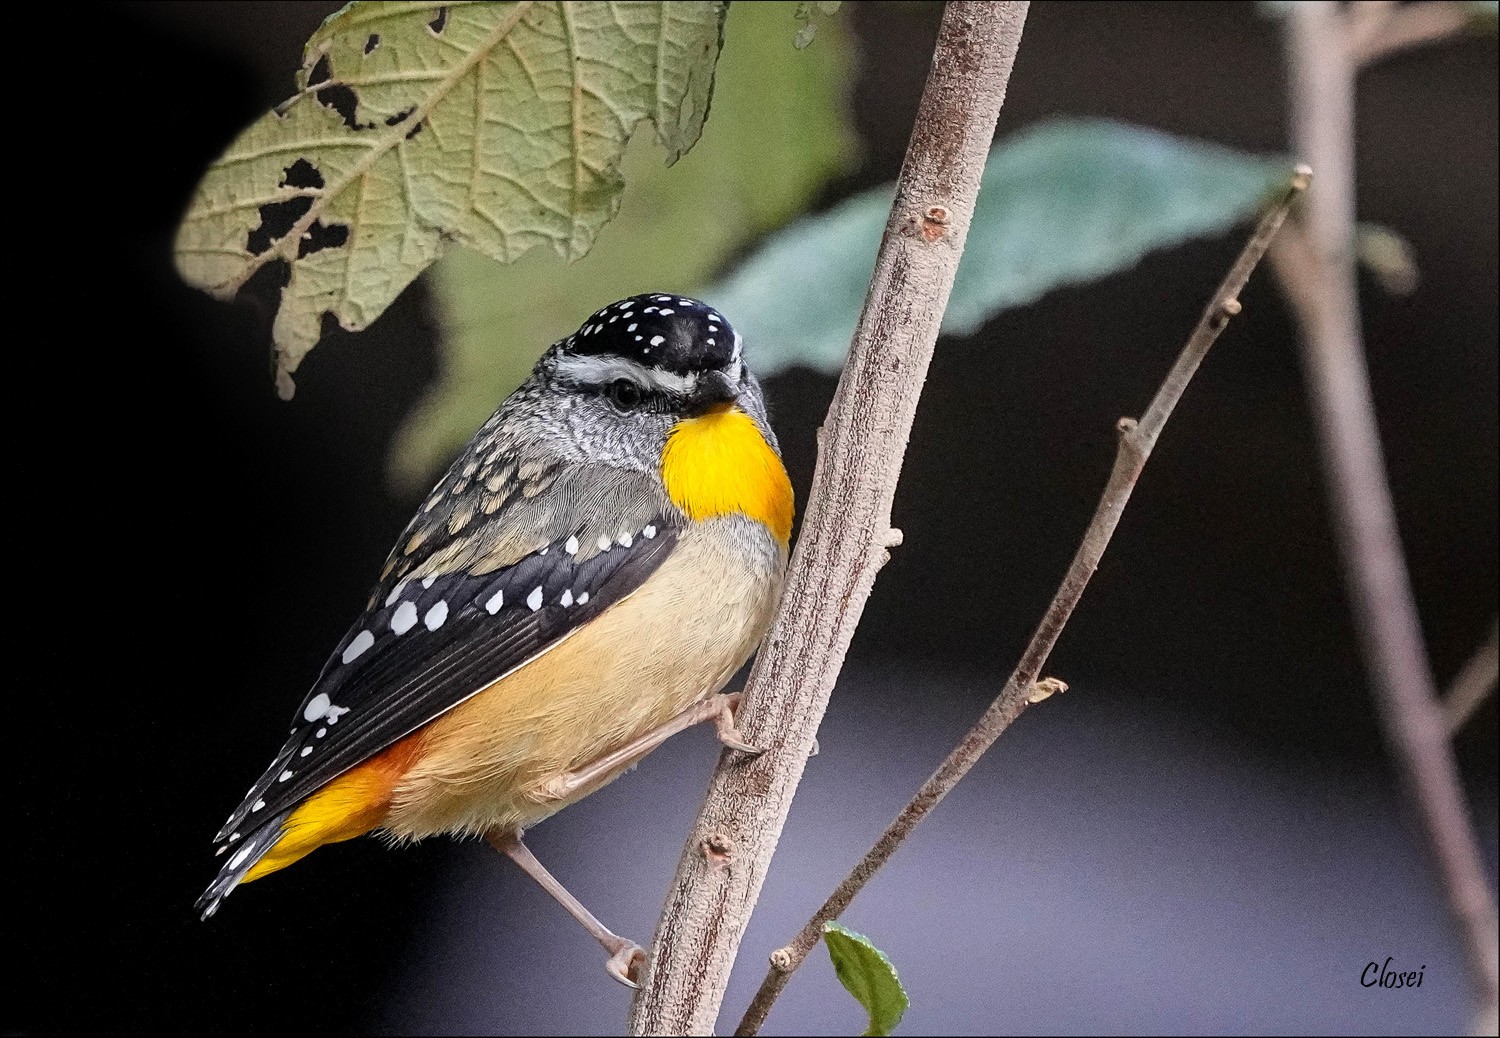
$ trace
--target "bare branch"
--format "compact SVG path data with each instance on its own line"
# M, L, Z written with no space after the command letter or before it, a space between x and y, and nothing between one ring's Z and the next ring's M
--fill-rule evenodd
M629 1022L633 1034L708 1034L713 1028L735 956L856 625L892 541L891 508L914 413L949 296L1029 4L957 0L946 4L933 58L863 312L820 439L817 473L777 619L762 646L747 688L739 722L748 740L767 751L751 760L722 757L668 895Z
M1304 245L1280 257L1304 268L1287 290L1302 329L1303 356L1353 612L1385 734L1430 849L1448 906L1459 926L1485 1017L1494 1020L1500 984L1496 907L1462 789L1443 711L1438 701L1403 554L1373 404L1360 325L1354 253L1354 62L1344 15L1336 2L1294 4L1287 21L1296 149L1319 170L1319 186L1307 200Z
M1478 648L1453 681L1447 694L1443 697L1442 706L1450 734L1456 734L1484 701L1495 690L1500 674L1500 620L1492 625L1487 641Z
M1076 554L1021 659L1000 694L791 943L772 954L770 970L736 1030L737 1035L756 1035L782 989L818 942L824 923L839 917L866 884L935 806L949 793L1025 708L1067 688L1055 678L1037 679L1113 536L1127 502L1164 426L1202 360L1232 316L1240 312L1239 293L1285 219L1291 205L1307 188L1311 171L1298 169L1284 197L1262 217L1259 225L1205 309L1198 324L1141 420L1121 418L1114 468Z
M1379 0L1366 0L1354 6L1350 18L1348 45L1354 66L1362 69L1403 51L1440 42L1461 32L1469 25L1470 16L1464 4L1450 0L1395 4L1389 4Z

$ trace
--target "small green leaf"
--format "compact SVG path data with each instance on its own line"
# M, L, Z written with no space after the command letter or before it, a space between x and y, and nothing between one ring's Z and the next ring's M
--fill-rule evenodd
M362 329L378 317L401 290L454 243L509 263L539 244L572 261L582 257L620 204L624 150L638 124L650 118L670 164L698 140L709 105L725 7L719 0L596 3L514 0L495 3L353 2L328 18L307 44L297 95L250 126L206 173L180 226L175 247L178 269L187 282L221 297L231 297L263 266L279 259L291 268L274 326L279 388L289 396L292 373L319 338L325 312L350 330Z
M888 956L873 945L867 937L831 921L824 924L823 932L836 975L843 986L867 1011L869 1023L864 1035L879 1036L890 1035L909 1007L909 999Z
M794 47L799 50L804 49L812 43L816 36L817 31L816 16L828 17L836 14L841 5L841 0L800 0L794 12L794 19L801 24L794 38Z
M1135 126L1106 121L1064 119L1040 124L999 144L991 151L943 326L945 333L970 334L998 312L1034 301L1055 288L1094 280L1133 266L1148 252L1218 233L1251 216L1292 171L1288 159L1260 157ZM862 305L894 189L889 185L854 196L825 213L801 221L773 235L726 279L701 294L733 321L745 340L748 361L764 376L798 363L833 371L840 367Z
M529 371L546 346L571 332L597 307L641 291L691 292L705 283L737 249L798 214L831 177L850 166L858 147L843 102L852 78L852 46L838 21L826 25L818 47L800 54L785 44L792 2L732 4L726 28L726 46L717 67L713 112L700 143L674 167L664 168L640 135L628 150L622 171L630 183L617 215L586 258L565 266L538 252L508 267L466 250L455 250L433 267L431 279L441 333L442 373L398 433L389 464L392 483L403 491L418 490Z

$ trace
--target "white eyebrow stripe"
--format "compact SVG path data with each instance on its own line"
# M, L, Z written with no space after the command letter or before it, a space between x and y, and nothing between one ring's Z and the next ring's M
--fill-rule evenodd
M692 375L679 375L656 367L648 368L628 359L614 356L563 354L558 359L556 369L559 374L585 384L604 384L622 378L630 380L645 388L685 394L689 394L696 388L697 378Z

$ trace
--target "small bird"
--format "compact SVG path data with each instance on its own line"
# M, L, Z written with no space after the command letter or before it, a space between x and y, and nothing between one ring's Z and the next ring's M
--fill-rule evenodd
M691 298L660 293L634 296L597 310L576 332L548 349L525 382L488 419L425 500L393 549L363 613L337 646L296 713L290 737L215 838L224 866L197 904L206 920L237 885L285 868L319 847L376 831L398 844L438 834L481 835L541 884L605 946L609 973L629 985L644 952L606 928L539 863L522 842L522 831L618 777L676 731L711 720L725 746L753 754L733 724L737 697L719 692L760 643L781 592L793 515L793 495L758 383L743 361L741 337L714 308Z

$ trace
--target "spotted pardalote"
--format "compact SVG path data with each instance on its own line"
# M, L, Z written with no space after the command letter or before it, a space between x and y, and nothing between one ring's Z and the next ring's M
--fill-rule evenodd
M377 831L400 843L436 834L483 835L536 878L605 945L612 974L628 982L641 949L607 930L535 861L520 839L523 830L615 778L675 731L712 719L726 745L750 752L733 725L734 696L718 694L764 635L780 591L793 515L793 496L757 382L744 363L741 338L719 313L699 300L649 293L595 311L577 332L547 349L532 373L481 428L427 497L393 549L365 610L342 639L296 712L289 739L216 836L223 868L197 904L207 918L238 885L284 868L322 845Z

